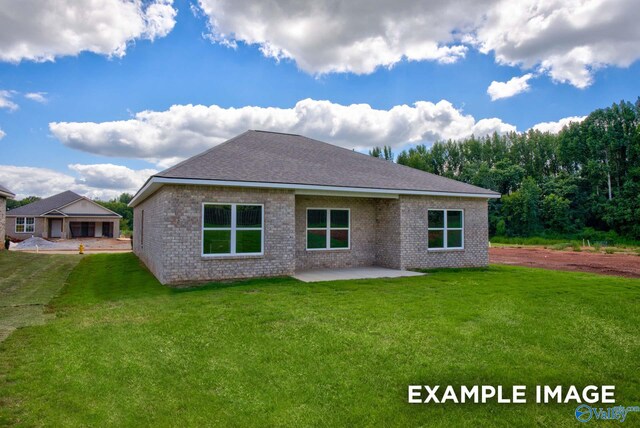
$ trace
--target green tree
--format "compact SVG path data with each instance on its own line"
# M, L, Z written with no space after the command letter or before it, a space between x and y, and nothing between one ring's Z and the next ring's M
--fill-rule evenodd
M39 200L42 198L35 196L29 196L19 200L17 200L7 199L6 204L6 209L9 210L17 208L31 203Z
M508 229L512 235L521 236L530 236L535 234L540 231L541 227L539 214L539 210L541 191L534 179L528 176L523 182L521 188L510 195L503 196L502 201L502 212Z

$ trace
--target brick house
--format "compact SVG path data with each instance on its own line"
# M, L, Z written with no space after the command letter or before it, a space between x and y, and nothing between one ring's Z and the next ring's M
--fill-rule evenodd
M6 213L6 235L15 240L23 240L34 236L38 237L66 239L86 237L119 237L120 231L119 227L120 215L106 208L87 198L70 191L66 191L11 210Z
M486 266L488 262L488 199L500 197L498 193L297 135L260 131L249 131L149 178L130 203L134 210L134 251L163 284L257 277L292 275L296 271L319 268L368 266L375 265L397 269Z
M4 239L6 235L6 200L15 198L15 194L0 184L0 239L2 239L2 243L0 245L0 250L4 250Z

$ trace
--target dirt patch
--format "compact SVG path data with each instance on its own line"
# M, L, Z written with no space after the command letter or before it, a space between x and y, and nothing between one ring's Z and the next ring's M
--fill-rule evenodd
M633 278L640 278L640 256L625 254L607 254L591 252L558 251L535 247L530 248L512 247L493 247L489 252L491 263L543 268L555 270L577 271Z

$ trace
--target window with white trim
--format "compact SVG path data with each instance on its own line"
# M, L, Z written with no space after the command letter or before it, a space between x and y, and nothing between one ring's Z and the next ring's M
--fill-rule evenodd
M329 250L350 249L350 209L343 209L307 208L307 227L306 232L307 250Z
M464 215L462 210L441 209L439 210L428 210L428 249L464 249Z
M232 204L206 203L203 206L202 225L202 255L207 256L240 255L263 255L264 232L263 223L263 205L253 204Z
M35 219L32 217L17 217L15 225L15 233L34 233L35 229Z

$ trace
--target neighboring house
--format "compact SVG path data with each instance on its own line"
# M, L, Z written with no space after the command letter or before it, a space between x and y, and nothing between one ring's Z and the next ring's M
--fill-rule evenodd
M130 203L134 210L134 251L161 282L165 284L252 277L292 275L296 270L376 265L397 269L486 266L488 262L488 199L500 197L498 193L297 135L258 131L249 131L149 178Z
M121 216L89 199L71 191L68 191L16 208L7 212L7 235L14 239L23 240L33 236L48 238L59 238L66 239L84 237L119 237L119 221Z
M4 250L4 239L6 235L6 228L5 224L6 220L6 199L13 199L16 195L10 191L6 188L0 184L0 239L3 241L0 245L0 250Z

